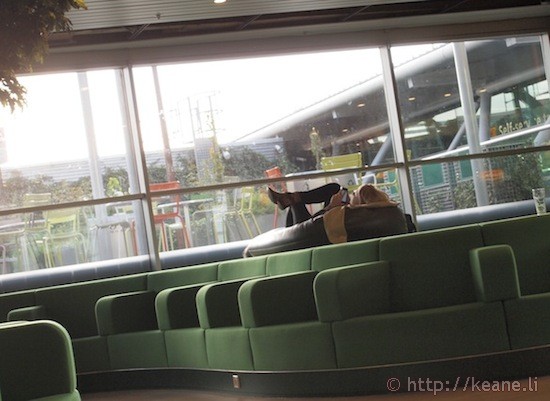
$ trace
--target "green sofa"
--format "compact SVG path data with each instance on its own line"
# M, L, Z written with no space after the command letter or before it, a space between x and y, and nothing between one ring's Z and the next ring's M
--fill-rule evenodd
M512 249L507 258L509 264L514 263L517 270L517 284L512 283L511 286L519 285L519 292L516 297L512 297L504 302L511 345L512 349L517 349L548 344L550 343L550 240L550 215L534 216L527 218L516 218L503 221L481 224L485 245L508 245Z
M146 284L147 274L138 274L123 277L103 279L81 283L43 288L34 291L35 305L13 310L8 314L8 320L26 320L47 319L56 321L66 328L72 339L77 369L78 372L109 370L110 366L107 344L107 338L99 335L96 319L95 306L97 301L104 296L117 293L143 290Z
M317 315L313 291L313 281L318 273L313 270L266 278L251 280L242 285L238 295L239 305L244 330L248 330L253 359L254 369L271 371L288 370L333 369L337 368L330 325L319 321Z
M155 300L159 293L169 288L192 286L217 281L218 267L216 262L198 267L187 267L151 273L147 275L147 289L128 293L123 292L103 297L98 300L96 305L97 323L99 334L107 340L110 365L110 369L119 369L164 367L168 366L164 333L160 329L158 324ZM171 297L167 296L162 298L169 302Z
M477 299L469 260L471 248L482 246L481 231L477 225L415 234L404 237L383 238L380 242L380 261L369 264L322 271L316 280L315 289L320 320L331 323L339 368L344 368L440 359L502 351L510 349L502 301L487 302Z
M550 269L547 261L550 256L550 218L548 214L407 234L240 259L0 295L0 311L10 320L52 319L63 325L72 336L78 373L124 369L165 367L206 369L280 371L289 370L321 370L420 362L522 349L550 344Z

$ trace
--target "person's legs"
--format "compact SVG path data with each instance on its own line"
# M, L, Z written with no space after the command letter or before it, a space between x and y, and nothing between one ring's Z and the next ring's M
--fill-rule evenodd
M336 183L329 183L320 187L307 191L289 192L279 193L268 187L268 195L271 201L276 204L282 210L292 205L300 203L308 204L325 202L325 205L329 203L332 196L340 190L340 185Z
M307 191L283 193L274 192L271 188L268 188L268 194L271 200L281 209L285 209L290 206L290 210L287 212L286 225L288 227L307 220L312 217L306 206L308 204L323 202L325 206L329 204L331 197L339 191L341 187L336 183L329 183L317 188Z
M287 215L287 227L295 224L300 223L309 219L312 217L306 207L306 204L302 202L294 204L291 205Z
M341 187L338 183L329 183L320 187L307 191L299 192L301 201L305 204L319 203L324 202L325 206L329 203L332 196L340 191Z

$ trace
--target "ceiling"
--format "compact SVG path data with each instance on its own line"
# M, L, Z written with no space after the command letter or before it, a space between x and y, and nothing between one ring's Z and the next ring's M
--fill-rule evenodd
M281 0L274 1L258 0L228 0L223 4L215 4L213 0L86 0L88 10L75 10L68 13L73 25L73 31L53 34L50 38L51 48L106 43L136 41L217 33L235 32L284 27L304 26L416 16L437 15L463 12L492 10L505 8L539 6L549 2L541 0L464 0L460 1L440 0Z

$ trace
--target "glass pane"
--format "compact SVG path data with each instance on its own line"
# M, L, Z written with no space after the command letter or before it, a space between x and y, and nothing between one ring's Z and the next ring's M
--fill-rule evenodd
M550 143L550 136L545 130L550 122L550 100L547 77L545 77L540 37L521 37L465 42L466 58L462 58L457 48L463 44L436 44L429 46L401 46L392 48L398 87L399 99L405 131L405 145L410 159L417 159L436 156L450 156L484 151L536 146ZM468 133L459 89L467 90L458 80L456 69L468 67L471 82L473 106L477 114L473 117L476 132Z
M481 170L475 175L482 184L480 187L485 193L490 205L528 200L532 200L532 188L546 187L547 194L550 189L550 168L548 151L497 157L488 157L480 160ZM413 190L418 214L425 214L462 209L471 208L478 206L475 184L472 165L472 161L457 161L442 163L436 162L410 168L413 185Z
M263 185L256 187L248 186L231 189L211 191L181 195L156 196L152 198L155 223L158 241L157 245L160 252L234 241L249 239L259 234L280 226L284 225L284 216L267 197L267 186Z
M23 216L20 215L0 216L0 228L1 274L5 274L23 271L30 270L29 266L27 253L25 251L27 248L27 242L24 233L24 229Z
M276 166L285 174L322 170L321 157L361 153L363 164L371 164L386 140L388 126L379 53L377 49L358 50L170 65L134 68L144 147L146 151L150 179L157 182L178 180L182 187L188 187L263 178L268 170ZM393 161L393 148L387 145L378 162Z
M136 229L137 210L141 210L139 202L126 202L76 208L77 207L51 210L38 210L22 214L2 216L0 224L0 248L2 252L2 274L69 265L134 256L146 253L140 243ZM45 193L29 196L36 207L41 203L47 203L51 194Z
M127 124L121 110L119 72L114 70L21 77L21 81L27 90L27 105L21 110L16 110L13 114L7 109L0 109L0 152L1 182L4 188L0 196L0 208L5 209L23 205L25 194L50 193L50 204L115 196L138 191L130 189L129 166L133 161L133 155L127 151Z

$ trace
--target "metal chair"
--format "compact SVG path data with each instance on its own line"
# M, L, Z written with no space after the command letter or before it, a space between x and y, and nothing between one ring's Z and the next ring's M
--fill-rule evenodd
M39 210L27 213L23 216L24 222L25 238L37 264L41 267L45 266L45 262L43 238L48 234L46 226L45 212ZM25 193L23 201L23 207L35 207L49 205L52 203L52 197L51 193Z
M191 247L190 235L188 233L184 218L180 215L180 203L181 201L179 193L168 197L169 202L162 204L157 204L154 208L154 224L160 226L160 234L159 245L162 251L167 251L173 249L173 241L172 230L181 229L184 243L187 248ZM175 189L179 189L180 185L178 181L170 181L172 182L156 183L150 184L150 188L151 192L156 192Z
M265 178L278 178L283 177L282 172L278 166L276 166L270 169L265 170ZM270 188L276 191L281 192L287 192L287 187L286 182L282 181L281 182L271 183L269 185ZM278 210L279 210L277 206L274 206L274 211L273 228L276 228L278 225Z
M46 222L46 234L43 238L45 262L47 267L52 267L63 264L63 257L67 246L72 246L74 250L75 263L81 263L87 261L87 250L85 237L80 231L80 210L77 208L66 209L52 210L45 212Z
M356 153L326 157L321 157L321 168L325 171L330 171L344 169L363 167L362 156L360 152ZM362 184L358 173L353 172L345 174L331 177L331 179L338 183L342 186L352 190L357 188Z
M253 187L244 187L242 188L235 189L233 197L233 205L231 210L227 211L224 215L224 227L226 231L225 234L226 238L229 238L227 230L231 230L230 224L230 220L239 221L241 222L247 234L248 238L252 238L256 235L260 234L261 230L253 212L254 198L254 194L255 192ZM257 233L254 233L249 223L249 219L252 223Z
M0 231L0 253L1 257L0 261L2 268L2 274L6 274L15 271L15 266L19 264L23 264L23 270L28 270L27 247L24 230L15 228L8 231ZM12 264L12 271L7 267Z

